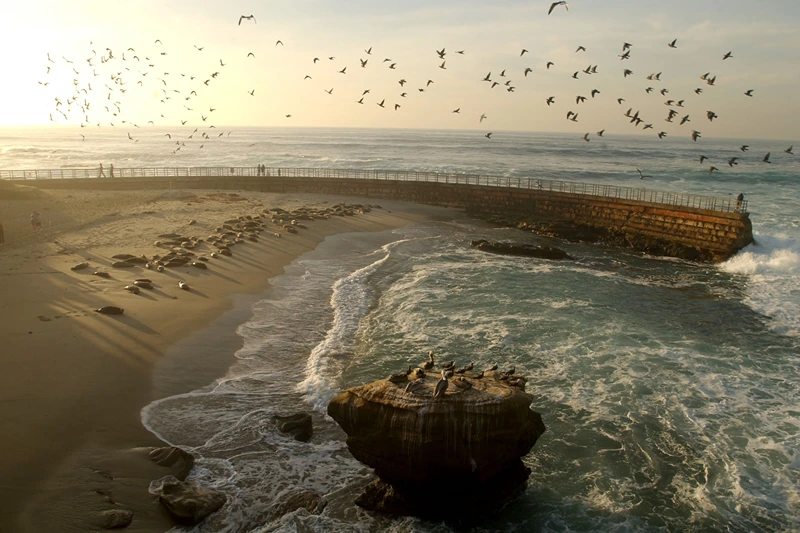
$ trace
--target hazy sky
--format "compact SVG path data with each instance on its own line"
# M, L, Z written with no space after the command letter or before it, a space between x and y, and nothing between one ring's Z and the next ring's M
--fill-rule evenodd
M365 127L557 131L583 133L606 129L606 135L667 132L670 137L690 137L693 127L707 137L798 139L800 104L796 95L799 82L800 4L797 0L674 0L666 3L647 0L572 0L569 11L560 6L548 17L549 1L486 0L295 0L280 2L237 0L150 1L32 0L0 5L0 46L5 64L2 91L6 105L0 113L0 125L52 123L78 125L84 122L104 127L126 121L144 125L210 125ZM685 102L678 116L691 115L688 125L666 124L668 99ZM622 114L631 107L654 129L634 128ZM631 60L620 60L623 42L632 43ZM713 88L699 78L706 71L717 78ZM254 14L258 22L237 23L241 14ZM579 112L578 123L565 120L567 111ZM598 73L572 75L596 64ZM662 72L661 81L648 81L647 74ZM435 50L445 49L445 70ZM705 116L709 110L720 116L711 124ZM490 72L497 86L481 81ZM576 105L576 96L587 96L587 101ZM546 106L548 96L555 96L555 104ZM666 46L677 37L677 49ZM110 48L114 58L103 62ZM625 79L623 69L634 72ZM731 50L733 58L721 60ZM753 98L743 94L753 88Z

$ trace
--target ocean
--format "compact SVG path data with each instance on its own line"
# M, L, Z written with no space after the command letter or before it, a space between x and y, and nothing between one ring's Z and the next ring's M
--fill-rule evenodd
M200 148L197 142L174 154L164 134L188 136L192 131L141 129L139 144L129 142L123 131L93 131L82 141L77 128L0 129L0 169L88 167L235 166L425 170L577 181L721 196L746 194L756 242L723 264L709 265L545 238L468 219L415 223L394 231L337 235L292 263L253 306L251 319L237 328L244 344L226 375L196 391L157 400L141 410L144 425L163 440L191 451L198 458L191 478L229 494L229 504L192 531L259 532L329 531L474 532L800 531L800 197L800 162L784 151L789 142L705 138L700 142L610 136L587 143L572 135L496 131L489 141L481 132L447 131L235 128ZM324 415L328 400L346 388L378 379L425 359L429 349L460 364L514 366L527 377L534 410L541 413L548 430L524 460L533 471L524 495L496 514L470 527L366 513L351 503L372 473L348 454L342 431ZM551 245L566 250L576 260L561 262L488 255L469 247L469 241L480 238ZM276 432L272 415L313 411L315 432L311 443L298 443ZM318 516L299 511L276 518L277 506L298 489L325 493L329 506ZM726 164L734 156L741 157L736 168ZM709 162L720 169L709 176ZM637 168L652 177L640 180ZM761 162L769 150L772 164Z

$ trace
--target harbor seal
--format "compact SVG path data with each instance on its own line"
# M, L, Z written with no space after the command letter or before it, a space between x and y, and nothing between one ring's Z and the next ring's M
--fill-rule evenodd
M151 282L147 281L139 280L137 280L133 282L136 287L147 289L151 289L153 288Z
M202 269L206 269L208 268L206 264L205 263L196 261L197 262L193 262L190 264L194 267Z
M76 271L84 269L89 267L89 263L87 262L82 262L71 267L71 270Z
M182 280L181 279L178 283L178 287L184 290L188 291L189 289L189 285Z
M111 278L111 275L107 272L99 271L95 271L93 274L93 275L104 278Z
M139 294L140 290L138 286L134 285L125 285L124 289L134 294Z

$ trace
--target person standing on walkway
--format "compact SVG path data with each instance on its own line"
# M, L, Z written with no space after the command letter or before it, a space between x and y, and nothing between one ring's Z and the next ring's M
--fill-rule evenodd
M42 230L41 215L35 209L31 214L30 219L33 232L38 232Z
M114 166L112 163L110 166L110 177L112 178L116 177L114 175Z
M739 193L739 194L736 199L736 206L735 211L739 213L744 197L743 193Z
M101 177L106 177L105 173L104 172L103 164L101 162L99 168L99 173L98 178Z

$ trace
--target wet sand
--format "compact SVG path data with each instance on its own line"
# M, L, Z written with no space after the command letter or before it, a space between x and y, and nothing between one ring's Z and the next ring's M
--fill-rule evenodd
M125 531L167 531L173 524L147 490L150 482L169 473L148 459L149 447L164 445L141 425L140 409L155 399L204 386L225 373L241 343L235 328L250 316L250 307L292 260L317 246L326 236L355 231L378 231L401 227L413 221L446 218L453 212L412 204L319 195L290 195L225 191L43 191L1 185L0 190L0 219L4 223L6 244L0 246L0 335L2 339L0 383L0 532L81 531L97 529L99 512L114 508L134 510L134 521ZM209 260L207 271L186 267L157 272L143 268L111 269L112 255L165 253L153 244L159 234L171 232L204 238L225 220L271 208L328 207L340 202L354 204L379 203L383 208L359 215L310 221L295 235L283 232L280 238L264 233L257 243L247 242L233 247L233 256ZM133 295L122 288L141 276L152 279L156 288ZM43 232L33 234L28 217L34 208L42 214ZM106 304L125 308L124 316L108 316L93 311ZM86 269L72 272L71 267L86 260L92 265ZM111 272L111 280L92 275L95 269ZM193 290L186 292L176 285L183 278ZM211 251L202 245L198 253Z

